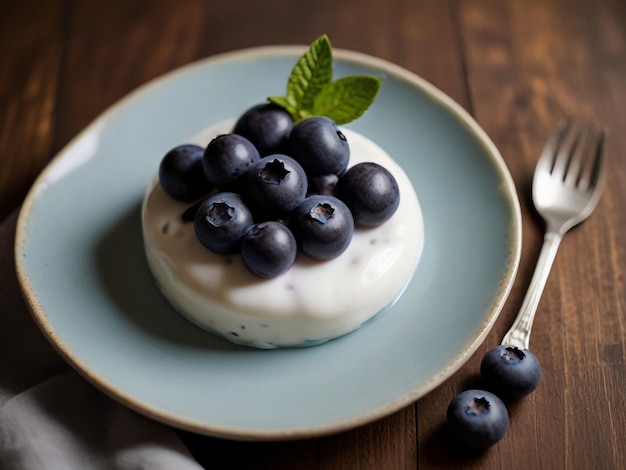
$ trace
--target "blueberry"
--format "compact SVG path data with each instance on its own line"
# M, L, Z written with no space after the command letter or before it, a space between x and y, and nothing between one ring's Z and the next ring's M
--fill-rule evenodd
M260 159L260 154L254 145L246 138L236 134L222 134L211 140L204 152L202 164L206 178L214 185L222 189L231 187L236 184L237 180L244 175L249 169L253 165Z
M322 116L315 116L303 120L293 127L289 141L292 156L301 164L310 177L331 174L339 175L344 172L348 165L350 157L350 148L346 137L339 129L333 120Z
M526 349L522 350L514 346L500 345L488 351L482 359L480 369L482 377L490 389L506 400L514 400L530 394L536 389L540 381L542 373L541 366L535 355Z
M308 188L309 194L318 194L333 195L335 190L336 185L338 180L338 176L334 174L327 175L323 175L315 176L309 178L309 183Z
M224 254L237 252L240 246L242 237L253 223L253 217L240 195L230 192L220 192L206 198L197 209L194 221L194 227L197 238L205 247L214 252Z
M242 240L241 251L243 263L252 273L265 278L272 278L281 274L290 268L295 261L297 250L296 240L290 230L282 223L275 221L269 221L256 224L247 231Z
M326 195L313 195L306 198L290 215L289 223L301 251L309 257L322 260L335 258L345 251L351 240L354 229L354 224L352 216L346 205L334 196Z
M233 132L245 137L253 143L259 151L261 156L265 156L276 153L288 153L288 141L290 133L293 127L293 119L289 113L282 107L269 103L264 103L252 107L242 114L237 121L234 127Z
M307 190L307 177L302 167L292 158L286 155L276 154L262 158L250 169L247 175L245 191L246 198L253 210L263 218L279 218L287 215L299 204L304 200Z
M462 443L471 448L484 449L493 445L503 438L509 427L509 416L505 405L497 396L489 392L480 390L467 390L459 394L452 400L447 409L447 421L454 434Z
M187 144L178 146L169 151L162 159L159 168L159 180L163 188L167 194L176 199L184 201L192 201L206 194L213 188L205 176L202 167L203 148L196 145L191 145Z
M377 163L365 162L353 166L339 178L335 190L335 195L344 201L351 211L357 224L368 226L377 226L389 219L395 212L398 207L400 199L400 194L397 182L392 174L385 168Z

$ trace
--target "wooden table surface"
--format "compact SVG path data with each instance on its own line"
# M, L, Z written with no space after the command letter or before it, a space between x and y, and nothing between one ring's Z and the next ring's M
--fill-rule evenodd
M324 468L361 469L444 468L595 469L626 468L626 282L626 12L624 0L445 0L320 0L136 1L2 0L0 6L0 220L20 203L37 174L76 134L112 104L143 83L181 65L222 52L268 44L308 44L322 33L328 33L335 47L359 51L392 61L430 81L468 110L499 148L517 186L523 217L523 251L517 278L500 318L482 346L459 372L419 401L386 418L342 434L294 442L259 443L234 442L179 432L199 461L207 466L222 459L235 468ZM491 346L498 344L515 316L527 288L542 241L542 228L529 199L529 185L538 154L556 122L568 113L589 117L611 130L606 147L609 169L604 196L590 219L565 237L536 317L531 346L543 365L543 380L536 393L510 406L511 430L501 442L484 452L468 452L453 443L445 426L445 410L451 398L474 382L482 355Z

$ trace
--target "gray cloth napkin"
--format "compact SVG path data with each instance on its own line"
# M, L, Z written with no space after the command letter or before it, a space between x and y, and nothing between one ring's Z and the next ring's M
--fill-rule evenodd
M63 361L39 331L22 298L15 272L13 245L17 212L13 212L0 226L0 469L44 469L48 470L95 469L201 469L172 429L142 416L112 400L83 379Z

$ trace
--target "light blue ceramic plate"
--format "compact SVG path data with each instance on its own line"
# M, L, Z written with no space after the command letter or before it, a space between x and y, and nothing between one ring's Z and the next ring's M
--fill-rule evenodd
M483 131L457 104L420 78L388 62L348 51L335 50L335 77L365 72L383 77L383 86L374 107L349 127L370 137L393 156L411 177L422 206L426 232L424 254L411 285L393 309L349 335L313 348L264 351L235 346L198 329L174 311L156 288L143 256L139 204L163 154L212 123L236 116L269 95L284 94L288 75L303 47L263 47L222 55L184 67L140 88L99 117L55 158L35 183L20 213L16 246L17 269L23 291L38 325L67 361L87 379L120 402L152 418L188 430L228 438L261 440L305 438L333 433L371 422L409 405L452 375L474 352L494 323L513 283L521 251L521 217L514 185L499 153Z

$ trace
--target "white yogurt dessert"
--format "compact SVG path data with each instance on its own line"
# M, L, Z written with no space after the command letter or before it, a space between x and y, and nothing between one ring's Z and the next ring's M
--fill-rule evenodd
M280 275L267 279L255 275L245 266L239 253L220 254L207 249L197 238L193 222L186 222L180 217L192 204L177 200L167 194L157 178L149 185L143 202L142 219L145 252L149 266L162 293L178 311L193 323L236 344L266 349L317 345L354 331L365 322L391 306L400 296L410 281L420 259L424 242L423 218L417 196L407 175L384 150L367 138L353 131L342 129L350 145L350 167L362 162L374 162L386 168L396 180L400 194L399 205L391 217L382 224L372 227L356 226L348 247L336 258L325 260L312 259L299 251L292 266ZM190 143L205 147L214 137L232 131L233 120L214 125L191 139Z

